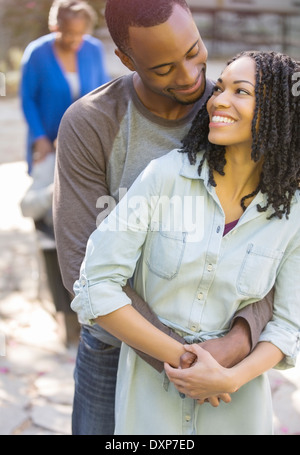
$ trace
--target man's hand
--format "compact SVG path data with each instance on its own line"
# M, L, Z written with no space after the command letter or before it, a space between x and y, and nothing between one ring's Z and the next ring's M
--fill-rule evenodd
M221 366L225 368L230 368L244 359L251 351L251 339L249 326L246 320L242 318L237 318L230 332L223 337L206 341L197 345L192 345L193 348L186 346L186 352L181 356L180 363L181 369L190 369L195 366L199 367L199 358L196 353L199 355L199 350L195 351L195 346L198 346L208 352L217 362ZM219 394L203 396L196 398L198 403L210 402L211 406L218 407L220 400L229 403L231 400L229 393L219 393ZM179 372L179 376L182 382L176 383L169 377L170 379L182 394L185 387L189 387L189 384L184 382L184 377L181 377ZM194 393L191 389L187 388L187 395L191 397L190 393ZM170 372L167 367L166 373Z
M174 384L178 391L195 400L200 404L209 401L211 405L215 407L219 405L220 399L227 403L231 401L230 395L231 391L230 377L227 372L227 369L221 366L208 352L201 348L199 344L185 345L185 349L190 353L197 357L197 359L190 368L182 369L172 368L169 364L165 364L165 371L170 381Z
M244 359L251 352L251 339L249 326L245 319L241 318L237 318L230 332L223 337L209 340L199 344L200 346L211 354L219 364L226 368L229 368L235 365ZM181 368L188 368L192 366L195 360L195 355L191 352L186 352L180 359L180 364Z
M200 344L201 347L210 353L219 364L226 368L230 368L237 364L250 354L251 350L251 343L250 330L248 324L244 318L237 318L230 332L223 337L206 341ZM183 363L190 361L188 360L182 359Z

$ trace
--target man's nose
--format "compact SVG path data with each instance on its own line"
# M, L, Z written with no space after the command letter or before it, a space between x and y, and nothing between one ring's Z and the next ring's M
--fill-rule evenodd
M181 87L186 88L193 86L198 78L199 72L198 66L194 62L190 61L185 61L185 62L181 64L178 70L176 77L176 84Z

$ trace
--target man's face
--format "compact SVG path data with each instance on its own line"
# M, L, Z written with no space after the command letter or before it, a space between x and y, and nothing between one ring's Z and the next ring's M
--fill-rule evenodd
M130 51L129 56L135 71L139 74L144 90L170 98L181 104L193 104L202 96L205 89L205 82L207 51L191 14L180 6L176 5L168 21L157 26L149 27L130 27L129 31L130 41Z

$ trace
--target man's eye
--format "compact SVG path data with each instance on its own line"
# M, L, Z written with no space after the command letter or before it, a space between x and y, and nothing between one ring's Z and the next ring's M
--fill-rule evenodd
M199 55L200 50L199 47L194 48L187 56L190 59L195 57Z
M171 70L172 72L172 67L170 67L170 68L166 70L163 72L157 72L155 73L159 76L165 76L169 74L170 74Z

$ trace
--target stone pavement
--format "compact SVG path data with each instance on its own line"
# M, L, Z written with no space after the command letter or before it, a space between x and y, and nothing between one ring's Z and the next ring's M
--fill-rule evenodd
M76 351L76 347L65 347L61 325L55 315L54 309L45 285L36 246L33 226L31 220L22 217L19 207L19 202L30 182L23 159L25 128L17 99L2 98L0 100L0 273L0 435L70 435L73 386L73 373ZM275 435L300 435L300 363L296 368L285 372L271 371L270 376L274 406Z

